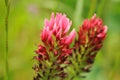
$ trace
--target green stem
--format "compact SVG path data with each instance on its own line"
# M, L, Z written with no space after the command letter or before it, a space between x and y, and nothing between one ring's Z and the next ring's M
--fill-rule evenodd
M8 68L8 23L9 11L10 7L9 2L8 0L5 0L6 7L6 11L5 22L5 27L6 37L6 41L4 42L6 42L5 46L6 46L5 59L5 78L3 79L8 80L9 79L8 76L9 71Z

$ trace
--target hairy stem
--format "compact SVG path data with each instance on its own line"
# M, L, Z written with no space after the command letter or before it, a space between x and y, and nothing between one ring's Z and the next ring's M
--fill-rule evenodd
M5 0L6 7L6 11L5 22L5 27L6 37L6 41L4 42L6 42L5 46L6 46L5 59L5 78L3 79L8 80L9 79L8 76L9 71L8 66L8 25L9 11L10 9L9 0Z

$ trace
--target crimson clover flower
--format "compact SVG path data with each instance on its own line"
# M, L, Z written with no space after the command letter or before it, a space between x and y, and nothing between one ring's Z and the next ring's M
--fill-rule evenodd
M53 12L50 19L51 20L45 19L44 26L44 27L40 35L41 41L44 43L39 45L38 44L38 49L35 51L37 55L35 58L37 61L37 63L33 68L35 71L37 75L34 78L34 80L54 80L52 79L62 80L66 79L67 80L74 80L76 76L80 78L85 76L81 73L88 72L89 72L92 65L96 56L96 55L101 48L103 44L103 42L106 36L107 32L107 26L103 24L103 20L95 16L97 15L95 14L90 18L92 19L85 19L83 22L82 26L80 26L78 33L77 35L75 30L74 28L71 32L69 31L72 24L72 21L71 21L67 18L65 14L59 13L56 14L56 17ZM72 42L74 46L70 47L70 46ZM75 38L75 42L74 40Z
M103 25L102 19L101 19L95 16L97 15L95 14L90 18L92 19L85 19L83 22L82 26L80 26L80 28L78 32L78 36L75 41L74 48L73 56L71 61L72 63L72 65L76 65L74 63L75 63L78 65L74 66L72 67L74 67L75 75L78 76L85 77L81 74L84 72L89 72L91 67L92 67L92 65L94 61L96 55L101 48L103 44L103 40L105 39L107 33L107 29L108 29L106 25ZM73 59L74 59L76 61L74 62ZM74 56L76 57L74 58L73 58Z
M59 65L63 63L67 63L66 59L72 52L72 48L70 48L70 44L72 43L74 39L76 34L75 29L74 29L68 34L70 28L72 24L72 21L71 21L67 18L65 14L57 13L55 17L53 12L50 19L51 20L45 19L44 28L42 31L40 36L43 43L43 45L39 44L41 45L38 45L38 50L35 51L37 55L36 57L36 61L37 59L40 65L41 64L42 66L45 64L41 63L45 60L51 63L51 67L52 66L56 64L57 64L57 67L55 67L56 71L58 69L62 69ZM61 71L60 75L61 75L65 74ZM43 75L39 75L41 78L42 76ZM55 58L54 60L50 58ZM38 68L40 68L40 66L37 67ZM35 78L36 80L38 76L37 77ZM48 66L43 66L46 67ZM36 69L36 67L35 68L33 69ZM42 71L42 68L41 69Z
M88 43L91 43L91 46L96 44L96 46L99 46L103 44L101 44L105 37L106 37L107 27L106 25L103 25L103 23L101 19L96 17L96 14L93 15L95 16L91 16L93 17L89 20L87 19L84 20L83 24L80 28L79 33L78 31L79 37L79 43L82 45L84 45Z
M76 41L76 45L81 46L86 48L86 50L89 49L88 55L89 54L96 53L96 51L97 51L101 48L103 44L103 40L105 39L107 31L107 26L105 25L103 25L102 19L96 17L96 15L95 13L89 21L89 19L85 19L81 27L80 28L79 32L78 33L78 40Z

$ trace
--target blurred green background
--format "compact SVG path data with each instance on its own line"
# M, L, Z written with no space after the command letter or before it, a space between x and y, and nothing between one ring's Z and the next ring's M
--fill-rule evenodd
M83 20L86 18L89 18L95 13L103 19L104 23L105 24L109 27L108 31L107 38L104 43L104 47L99 52L97 56L91 72L87 74L87 78L82 80L120 80L120 0L11 0L11 5L9 19L9 39L8 37L9 43L9 51L8 55L9 71L9 80L32 80L34 75L34 71L32 69L34 62L32 59L35 54L33 50L37 49L36 44L40 43L40 33L44 23L44 19L47 18L49 19L52 12L58 12L65 13L73 22L72 28L78 29L79 25L81 25ZM6 11L5 2L4 0L0 0L0 80L4 80L5 68L4 60L5 48L5 19Z

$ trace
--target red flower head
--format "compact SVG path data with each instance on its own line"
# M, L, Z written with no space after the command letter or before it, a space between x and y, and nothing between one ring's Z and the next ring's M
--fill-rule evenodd
M96 17L96 14L94 14L91 19L85 19L81 27L80 28L79 32L78 33L78 40L76 40L75 45L75 50L74 48L75 52L77 49L81 55L81 58L84 60L82 61L87 63L87 65L91 65L94 61L94 59L98 51L99 51L103 44L103 40L105 39L107 31L107 26L103 25L103 23L101 19ZM86 70L86 68L81 69L85 71L88 70L90 69L88 67Z
M103 25L103 23L101 19L96 17L96 14L94 14L94 15L90 20L86 19L84 20L83 24L80 28L80 31L78 32L79 36L78 38L79 40L78 41L80 45L84 45L84 46L89 44L91 47L94 46L95 46L96 49L100 49L102 45L102 41L105 39L107 30L107 26Z

